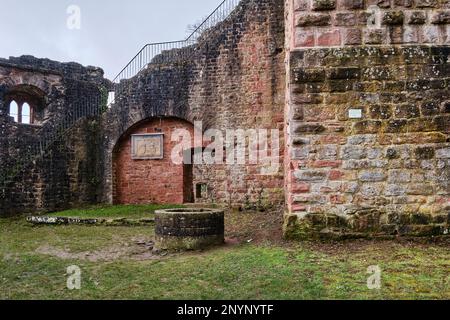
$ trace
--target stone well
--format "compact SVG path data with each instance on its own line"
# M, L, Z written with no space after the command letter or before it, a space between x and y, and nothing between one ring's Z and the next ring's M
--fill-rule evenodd
M156 225L155 249L160 250L197 250L216 245L220 245L224 243L224 211L212 209L190 209L185 208L181 209L176 209L160 210L156 211L156 217L155 221Z

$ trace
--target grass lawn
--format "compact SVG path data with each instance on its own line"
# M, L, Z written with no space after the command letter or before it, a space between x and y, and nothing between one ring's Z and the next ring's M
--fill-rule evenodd
M408 299L449 299L450 252L448 243L427 244L387 241L356 241L340 243L285 243L280 238L279 215L259 213L227 213L227 245L209 251L159 256L152 255L144 245L152 240L154 229L147 227L32 226L21 219L0 219L0 299ZM73 291L66 289L66 267L76 265L82 269L82 289ZM367 267L378 264L382 271L381 290L371 290L367 289ZM115 216L127 211L120 207L94 210L90 214L94 217L105 216L105 209ZM138 208L139 214L148 214L152 208Z
M135 205L99 206L88 207L83 209L75 209L49 214L49 216L58 217L66 217L89 218L129 218L136 219L150 217L154 214L154 211L161 209L175 208L179 208L184 206L164 205Z

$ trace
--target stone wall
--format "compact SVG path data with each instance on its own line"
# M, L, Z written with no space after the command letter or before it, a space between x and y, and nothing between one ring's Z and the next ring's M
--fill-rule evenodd
M289 70L287 112L288 157L286 164L288 214L285 220L285 236L291 238L392 236L398 235L431 236L448 234L450 213L450 92L448 88L450 77L450 47L444 45L447 40L448 20L434 18L448 15L448 2L430 1L426 7L423 1L404 2L394 1L379 2L382 6L384 36L377 46L365 41L369 29L364 28L365 22L357 25L366 46L344 43L346 28L340 26L339 20L345 7L348 15L363 14L369 3L360 1L356 12L350 9L358 1L311 1L301 10L297 1L288 3L291 46L288 63ZM421 45L423 37L419 35L415 44L397 46L386 44L399 43L392 37L398 27L403 34L403 41L411 28L421 32L439 29L438 45ZM315 16L331 16L326 25L308 26L297 21L308 14ZM323 31L331 26L340 41L326 43L319 40ZM308 50L305 43L298 42L299 34L307 34L313 29L315 37ZM412 11L426 18L423 24L410 26ZM386 21L388 17L401 16L395 23ZM339 47L333 48L316 48L318 46ZM402 13L394 13L392 9L397 9Z
M104 145L106 164L103 184L105 201L113 202L113 175L110 155L120 137L130 127L142 120L170 116L185 120L191 123L203 121L203 131L213 128L221 130L232 129L279 129L283 138L285 77L284 58L284 2L280 0L248 0L242 2L229 18L205 33L188 60L173 64L156 63L129 81L129 87L119 101L104 117L103 125L106 138ZM207 194L199 202L218 203L243 207L278 207L284 205L284 176L281 164L279 172L269 176L261 174L261 165L235 165L207 166L197 165L194 171L194 185L202 184L206 186Z
M0 197L1 215L39 210L48 211L90 203L183 203L195 193L195 202L224 204L244 209L266 209L286 206L285 232L286 238L353 237L411 235L420 237L449 234L450 200L450 90L449 1L442 0L324 0L244 0L228 19L206 32L195 46L164 53L134 78L122 82L123 91L116 98L115 104L100 117L80 120L48 150L45 156L23 168ZM17 158L26 154L27 147L39 139L43 128L50 129L64 118L82 97L97 97L110 85L100 69L27 57L0 60L0 167L7 171ZM168 135L177 126L193 129L195 121L202 121L202 132L212 129L278 129L282 134L280 156L284 164L276 174L266 175L264 164L228 165L194 165L192 173L184 166L172 166L169 160L135 161L131 159L130 134L141 132L162 132ZM36 88L44 97L36 125L17 124L8 116L7 103L11 90L22 85ZM165 55L188 55L188 59L165 62ZM165 151L168 155L173 145L167 136Z
M190 168L186 165L174 163L171 158L173 149L179 142L171 140L172 134L177 130L181 129L193 133L193 126L188 122L174 118L166 118L162 119L154 119L140 123L133 127L121 138L114 151L113 158L114 186L114 203L119 204L152 204L156 203L163 204L182 204L186 202L192 202L193 196L192 165ZM131 150L131 135L140 134L160 134L164 134L163 141L163 159L132 159Z
M3 188L0 207L3 215L33 211L50 211L87 203L113 202L113 152L131 127L142 121L172 117L190 122L203 121L203 129L276 129L283 130L285 81L284 54L284 4L282 0L247 0L242 2L229 18L204 34L197 45L179 51L190 51L189 59L168 63L158 62L167 52L156 58L153 64L135 77L124 82L125 91L116 97L116 104L99 119L85 119L75 124L69 133L62 136L42 156L22 167L11 182ZM0 138L1 164L6 171L10 170L16 159L27 156L29 148L47 132L51 132L65 119L80 100L101 95L100 88L112 88L100 69L91 67L85 68L77 63L63 63L26 56L0 60L0 124L3 132ZM191 186L204 184L207 191L199 201L224 203L241 207L280 207L284 204L283 175L282 168L273 176L262 175L263 165L244 165L212 167L196 165ZM42 107L38 111L35 125L16 124L8 115L8 92L20 84L39 89L43 96ZM181 190L173 184L173 195ZM125 199L132 203L136 199Z
M446 0L294 0L293 7L294 12L292 21L293 33L291 47L295 48L306 47L322 47L364 45L415 44L450 44L450 2Z
M75 63L64 64L45 59L24 56L19 58L0 59L0 124L1 128L0 143L0 174L8 174L8 170L13 170L17 160L27 156L30 147L44 136L46 132L52 132L56 124L61 122L80 99L100 95L100 88L109 86L109 82L103 78L103 70L92 67L87 68ZM0 198L0 216L20 213L57 210L80 204L96 202L98 197L98 169L102 162L100 157L97 124L95 120L84 119L70 129L70 133L59 137L47 151L44 157L36 158L31 157L12 178L2 191ZM24 87L28 90L42 92L44 96L42 103L39 107L39 122L31 125L16 123L9 115L8 95L16 89Z

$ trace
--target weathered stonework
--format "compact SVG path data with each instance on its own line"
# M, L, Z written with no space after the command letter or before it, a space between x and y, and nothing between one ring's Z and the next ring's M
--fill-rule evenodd
M214 203L244 209L286 208L285 237L298 239L330 237L415 236L440 236L449 234L450 200L450 66L450 29L448 1L296 0L244 0L227 19L205 32L193 47L164 52L136 76L121 83L122 91L112 106L96 117L83 117L41 157L21 170L9 184L0 198L0 215L39 211L49 211L90 203ZM47 128L57 125L82 97L102 98L104 91L113 88L100 69L25 57L0 60L0 167L7 170ZM176 128L182 127L192 132L195 121L202 121L202 132L211 129L277 129L282 133L280 156L284 165L273 175L265 175L265 165L173 165L169 159L132 159L130 135L138 133L163 133L169 135ZM35 125L16 124L8 114L7 106L13 97L19 99L28 94L33 97ZM168 139L163 142L167 157L175 145ZM180 57L189 50L189 59L167 60L166 56ZM209 143L205 141L194 148L203 148ZM373 15L373 4L379 7Z
M115 178L111 168L111 154L121 136L133 125L142 121L171 117L187 121L193 125L195 121L203 121L203 132L211 128L221 130L225 133L225 129L279 129L281 140L283 136L285 79L284 52L284 4L282 0L251 0L242 2L229 18L205 34L200 40L192 60L181 63L154 65L129 81L129 88L126 95L108 112L104 115L102 122L105 134L104 147L105 169L103 185L105 201L114 202L113 183ZM284 177L282 163L279 171L274 175L261 174L263 165L194 165L193 180L194 189L199 185L204 185L204 192L201 198L196 197L195 203L216 203L246 209L255 208L264 209L284 206ZM284 150L279 152L282 159Z
M162 250L174 251L183 250L199 250L214 246L225 244L225 239L224 234L225 230L224 217L224 211L213 209L185 209L177 209L159 210L155 212L155 250Z
M142 218L138 219L120 218L105 219L99 218L90 218L64 217L33 216L27 217L27 222L34 225L54 225L58 226L65 225L72 225L95 226L101 226L116 227L121 226L128 227L155 226L155 218Z
M8 186L2 214L55 210L89 202L117 203L182 202L192 195L192 189L201 186L201 197L192 200L208 203L212 202L244 208L264 209L284 206L283 167L273 176L262 175L262 165L194 166L191 186L177 183L185 179L172 167L168 170L156 160L149 160L147 167L153 172L145 183L144 178L130 179L126 174L139 171L139 161L131 161L126 136L138 125L151 126L155 122L177 119L192 126L195 121L203 121L203 131L213 128L221 130L232 129L278 129L283 139L285 81L284 54L284 4L282 0L250 0L242 2L229 18L204 34L189 59L170 63L164 62L163 56L177 54L168 51L160 57L156 57L150 67L122 84L127 88L116 99L115 104L100 117L82 120L54 146L55 150L41 158L44 163L32 164ZM103 78L100 69L82 67L77 64L61 64L51 61L27 57L12 60L21 66L20 83L34 84L42 82L46 98L51 102L45 106L45 123L58 123L70 109L71 104L84 97L99 93L99 87L111 88L111 84ZM8 127L30 131L24 134L32 139L39 128L13 123L7 115L7 105L2 103L3 116L0 120L9 122ZM24 132L8 133L4 135L6 145L21 136L21 147L31 144L23 138ZM7 71L1 73L5 82L15 81L15 74ZM120 167L128 166L122 172L113 157L121 157ZM160 174L167 175L160 184L154 183ZM162 185L167 191L163 197L159 194ZM48 79L39 73L53 75ZM58 94L58 103L51 95ZM17 154L23 154L25 150L17 150ZM1 161L9 161L3 155Z
M292 239L388 236L436 236L449 234L450 204L450 116L449 111L450 47L446 46L448 26L442 4L438 2L424 8L417 0L410 5L378 2L383 17L381 30L366 29L366 21L361 18L370 2L339 1L336 7L320 12L321 16L331 16L329 27L300 25L295 22L314 11L314 6L296 6L297 0L288 7L288 25L292 26L292 37L287 40L291 47L288 57L287 128L287 144L286 179L288 211L285 221L285 236ZM352 41L339 41L320 44L318 39L323 32L337 32L336 37ZM442 24L435 35L435 45L424 46L423 33L433 34L434 24ZM312 28L317 37L307 45L298 41L296 34L308 33ZM410 31L418 35L405 40ZM409 44L401 46L387 45L392 43ZM362 114L352 119L351 114ZM421 25L412 28L406 24ZM321 46L337 48L316 48ZM372 41L367 41L369 33ZM358 46L364 43L371 46Z
M183 129L193 134L193 127L191 123L174 118L169 118L156 120L146 121L133 127L121 138L113 153L114 193L114 203L119 204L152 204L156 203L179 204L193 202L193 191L192 166L180 164L174 164L171 159L172 152L177 142L170 141L173 132L179 129ZM133 160L131 154L131 135L138 134L154 134L159 132L164 133L163 142L164 155L162 160Z
M448 25L450 17L450 9L447 1L418 1L342 0L288 0L289 6L293 11L290 23L293 28L294 35L291 40L290 48L309 47L339 47L345 45L351 46L356 45L379 45L415 43L420 44L450 44L450 29ZM373 7L378 8L378 11L373 11Z
M111 84L103 78L103 70L92 67L87 68L75 63L63 63L27 56L0 60L0 175L5 174L12 170L15 162L19 158L25 156L28 147L34 143L57 123L61 121L79 99L98 96L102 87L106 88ZM70 129L70 134L62 136L47 152L45 156L34 163L27 163L8 185L5 195L0 198L0 216L37 211L50 211L98 201L98 173L102 163L100 159L98 121L83 119ZM36 111L37 123L30 125L15 123L8 113L9 109L8 96L17 89L28 91L33 96L35 92L42 92L44 96L42 103Z

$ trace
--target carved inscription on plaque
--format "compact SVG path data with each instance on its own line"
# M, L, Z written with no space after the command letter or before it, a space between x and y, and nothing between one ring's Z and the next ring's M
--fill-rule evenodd
M163 134L144 134L140 135L132 135L132 148L131 152L132 156L132 159L163 159L164 155L163 152Z

